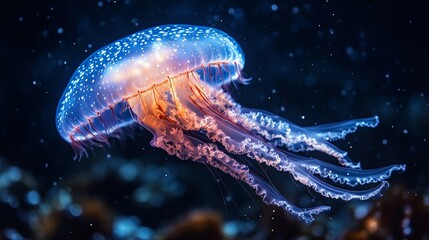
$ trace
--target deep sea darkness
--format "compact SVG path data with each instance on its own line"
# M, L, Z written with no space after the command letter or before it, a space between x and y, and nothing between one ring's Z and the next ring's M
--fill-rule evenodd
M0 81L0 239L151 239L155 238L174 239L384 239L429 239L429 158L429 19L425 1L334 1L149 1L127 0L73 1L21 1L10 1L2 7L0 49L1 72ZM180 160L150 146L151 133L140 127L127 128L122 140L112 140L111 145L90 150L88 156L75 161L73 149L58 134L55 124L55 113L58 102L74 70L92 53L103 46L127 35L153 26L176 23L202 25L217 28L231 35L242 47L246 60L244 75L252 79L249 85L230 86L230 94L241 105L274 113L302 126L306 126L376 115L380 117L380 125L373 129L364 128L335 144L348 152L351 158L362 163L362 168L373 168L396 164L407 164L407 171L393 174L389 180L390 185L383 197L369 200L344 202L326 198L291 179L288 173L279 173L267 167L263 167L281 193L289 200L298 206L332 205L332 210L316 216L316 222L306 224L280 209L265 205L254 192L226 174L198 163Z

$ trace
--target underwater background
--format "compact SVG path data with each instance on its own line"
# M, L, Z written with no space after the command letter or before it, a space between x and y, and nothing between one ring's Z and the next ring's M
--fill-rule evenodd
M1 20L0 139L0 239L310 239L429 239L428 129L429 117L429 23L423 1L197 1L170 1L105 0L101 1L14 1L0 16ZM154 26L175 23L202 25L217 28L232 36L242 47L246 60L244 75L252 78L249 85L230 86L230 93L236 101L244 106L268 111L304 126L379 115L380 125L374 129L363 129L336 144L347 152L366 169L405 163L408 170L392 175L383 197L364 201L342 201L325 198L291 179L290 174L277 172L267 167L263 168L283 195L297 205L333 205L332 210L316 216L316 221L306 224L278 208L264 204L255 194L228 175L192 161L183 161L149 145L152 134L140 127L128 128L124 139L112 141L111 146L89 150L89 156L74 161L74 151L59 135L55 126L55 113L58 102L73 72L90 54L107 44L132 33Z

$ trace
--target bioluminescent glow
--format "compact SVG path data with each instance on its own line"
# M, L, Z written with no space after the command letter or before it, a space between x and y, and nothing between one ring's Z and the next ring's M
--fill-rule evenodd
M330 206L319 206L311 208L299 208L288 202L265 177L257 174L248 165L248 161L256 161L292 175L295 180L313 189L325 197L346 200L357 199L364 200L378 195L389 184L385 181L393 171L405 170L405 165L395 165L369 170L363 170L347 156L346 152L337 148L332 142L354 132L360 127L375 127L379 122L377 116L309 127L300 127L278 116L261 111L243 108L222 87L233 82L248 83L241 73L244 66L244 54L235 40L223 32L209 27L185 25L165 25L141 31L116 41L95 52L80 65L73 75L59 103L56 118L57 129L63 138L72 144L78 155L85 154L88 146L102 145L109 141L109 136L119 136L118 130L136 122L150 131L154 135L151 145L160 148L181 159L188 159L212 166L246 183L268 204L276 205L307 222L313 221L313 215L328 210ZM341 166L337 166L317 159L301 156L295 152L317 151L336 158ZM364 190L351 190L337 185L353 186L379 183Z

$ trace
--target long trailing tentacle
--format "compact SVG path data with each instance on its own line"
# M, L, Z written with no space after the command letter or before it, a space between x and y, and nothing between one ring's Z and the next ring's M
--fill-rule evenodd
M340 167L314 159L308 158L295 154L285 152L275 148L264 142L244 132L237 131L230 123L220 120L217 121L212 118L207 118L201 126L207 133L211 140L221 143L227 151L237 154L241 154L273 167L280 171L290 172L296 180L306 185L311 187L316 191L327 197L334 198L339 198L343 200L359 199L364 200L379 195L381 190L389 184L383 180L388 178L393 171L405 170L405 165L394 165L377 169L365 170ZM351 190L337 187L314 176L314 174L331 181L351 186L362 185L373 183L381 182L380 185L361 191Z
M375 127L378 123L378 117L359 119L330 124L325 124L317 126L304 128L296 125L278 116L258 110L243 108L238 104L234 102L230 96L222 91L218 90L211 93L213 97L211 99L213 104L232 121L261 136L276 146L285 146L290 150L295 152L316 150L332 156L338 159L339 163L344 166L352 168L360 168L360 163L355 163L347 156L347 152L340 149L335 146L330 142L344 137L348 134L356 131L358 127Z
M162 133L157 133L152 142L153 146L161 148L168 152L169 154L174 155L182 159L189 159L207 164L220 170L247 184L254 189L257 195L261 196L265 203L278 206L296 216L306 222L310 222L314 220L313 215L329 210L330 206L320 206L309 208L300 208L291 204L269 183L251 172L247 166L239 163L212 143L205 143L184 133L182 129L168 123L162 123L166 126Z
M346 200L357 199L363 200L379 195L382 189L389 184L383 180L388 178L393 171L404 170L405 165L394 165L382 168L369 170L357 169L360 165L354 165L345 155L346 153L338 149L320 136L317 136L303 128L288 124L289 137L279 133L279 138L286 142L294 139L290 135L299 134L307 140L295 139L295 143L303 142L315 148L320 147L322 152L335 156L341 159L340 163L350 168L339 167L321 161L282 151L263 140L252 134L256 132L257 135L272 134L275 129L285 129L286 122L274 121L267 114L252 112L251 116L245 114L237 114L240 108L234 105L232 101L228 102L226 95L221 94L214 97L214 102L222 102L220 112L228 112L227 117L211 117L216 115L216 111L203 118L198 125L198 130L202 129L213 142L219 142L229 152L244 155L282 171L290 172L296 180L309 186L324 196ZM344 134L354 131L360 126L374 127L378 122L377 117L343 122L337 124L323 125L320 132L325 134L332 133L334 129ZM337 187L313 175L317 175L330 181L352 186L381 182L378 186L372 187L366 190L351 190ZM250 131L245 123L253 123ZM228 104L233 107L228 108Z
M377 186L370 189L362 190L351 190L337 187L331 184L329 184L315 177L308 172L304 171L300 168L296 168L292 174L296 180L307 186L311 187L313 189L317 192L326 197L348 201L353 199L366 200L377 196L381 196L381 191L389 186L388 181L383 181Z
M324 178L329 179L335 182L348 185L354 187L358 185L363 185L372 183L376 183L388 179L394 171L405 171L405 165L395 165L366 170L362 169L353 169L340 167L315 159L308 159L297 164L312 174L316 174Z
M374 116L372 117L355 119L344 121L334 123L322 124L305 128L307 131L315 133L319 138L324 139L328 141L334 141L339 139L343 139L348 134L356 132L359 127L366 127L375 128L379 123L379 116Z
M378 117L364 119L352 120L335 124L324 124L319 131L317 126L305 128L293 124L288 121L277 116L261 112L256 112L252 110L241 109L243 118L242 124L250 128L277 146L285 146L290 150L295 152L315 150L336 157L341 165L352 168L360 168L360 163L355 163L347 156L347 152L340 149L331 143L329 142L331 141L343 138L349 133L356 131L358 127L375 127L378 122Z

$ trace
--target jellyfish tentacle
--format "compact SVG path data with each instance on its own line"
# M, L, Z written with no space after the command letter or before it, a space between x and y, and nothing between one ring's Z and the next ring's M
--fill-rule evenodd
M319 206L308 208L300 208L295 206L290 203L269 183L256 175L252 174L247 166L241 164L217 148L217 146L213 144L200 144L197 148L199 151L205 158L207 163L214 167L219 169L244 182L254 189L256 194L261 197L266 204L275 205L296 216L308 223L314 220L313 214L314 216L322 212L330 210L330 206Z
M260 141L254 142L249 138L242 141L243 151L245 155L258 161L274 167L280 171L295 172L296 168L304 169L313 175L318 175L323 178L342 184L351 186L362 185L373 183L381 182L387 179L395 171L405 171L405 165L393 165L375 169L356 169L337 166L312 158L308 158L274 149ZM231 142L232 146L237 143Z
M221 120L216 121L209 117L205 124L201 124L201 128L205 130L207 135L212 141L216 141L222 144L228 152L232 152L236 154L241 154L273 167L280 171L290 172L296 180L312 188L319 193L326 197L345 200L357 199L364 200L380 195L382 190L389 185L385 180L393 171L404 170L406 166L400 165L395 165L377 169L370 170L354 169L342 167L338 167L318 160L306 158L295 154L290 154L274 148L264 142L257 139L249 134L245 134L235 131L232 124ZM314 176L315 174L341 184L353 186L381 182L378 186L359 191L345 189L337 187Z
M270 184L261 178L251 173L247 166L239 163L212 143L205 143L197 139L185 134L181 128L174 127L168 123L169 127L164 128L163 132L154 135L156 136L151 142L153 146L161 148L171 155L175 155L181 159L189 159L206 164L218 169L247 184L260 196L265 203L278 206L296 216L306 222L310 222L314 220L313 216L324 211L330 210L330 206L320 206L309 208L300 208L295 206L290 203Z
M294 179L303 184L310 187L317 192L326 197L348 201L354 199L365 200L382 195L381 193L383 189L387 188L389 185L387 181L383 181L375 187L369 189L363 190L351 190L337 187L322 180L316 177L305 171L304 172L302 168L298 167L292 172L291 172Z
M261 136L276 146L285 146L290 150L296 152L314 150L320 151L337 158L341 165L353 168L360 168L360 163L354 163L351 159L346 156L347 152L341 150L324 139L322 139L311 133L305 129L297 126L284 119L272 114L254 110L243 108L238 104L234 102L229 94L225 93L221 90L219 90L210 92L212 103L232 121Z
M285 146L290 150L296 152L315 150L327 154L336 158L341 165L352 168L360 168L360 162L355 163L347 156L347 152L340 149L324 138L317 135L317 132L308 131L306 128L302 128L289 122L282 118L265 113L252 111L248 109L242 108L241 113L238 117L240 118L240 123L256 132L272 143L277 146Z
M313 215L316 215L322 212L331 210L330 206L321 205L319 206L308 208L303 208L297 207L287 202L280 194L271 184L259 177L255 175L249 173L250 185L254 188L256 193L263 198L263 201L268 204L275 205L298 217L303 220L307 223L312 222L314 219Z
M360 127L366 127L375 128L379 124L379 120L378 116L372 116L374 117L355 119L344 121L334 123L322 124L314 126L309 127L305 127L306 130L316 133L317 136L323 139L330 141L334 141L339 139L343 139L347 135L356 131Z
M329 179L335 182L348 185L354 187L358 185L363 185L380 182L389 178L394 171L405 171L405 165L394 165L373 169L353 169L341 167L336 166L319 160L314 159L305 160L298 164L312 174L316 174L324 178Z
M220 112L228 113L228 118L222 117L215 117L218 113L214 112L200 119L197 124L193 126L196 130L204 130L208 138L213 142L218 142L230 153L243 155L265 164L273 167L280 171L291 172L297 181L299 181L311 187L322 195L333 198L340 198L344 200L357 199L367 199L371 197L379 195L381 190L388 184L384 180L388 178L393 171L404 170L404 166L395 165L373 170L361 170L359 164L355 164L340 150L324 139L314 137L315 141L308 141L315 146L320 146L326 144L332 148L321 150L329 155L342 154L340 163L349 168L339 167L317 160L307 158L295 154L282 151L274 147L269 143L260 139L249 131L247 125L240 123L247 122L251 122L255 128L249 128L254 130L258 128L257 135L261 136L261 132L266 131L265 134L269 134L269 129L284 129L288 128L290 132L305 132L305 129L284 122L276 121L272 121L272 118L264 116L263 114L255 113L256 118L254 122L242 118L235 122L236 118L246 116L241 114L236 114L239 108L235 105L234 109L228 112L227 109L219 109ZM362 191L354 191L336 187L313 175L318 175L321 177L341 184L353 186L381 182L378 186ZM215 98L215 102L223 98L227 100L230 99L221 94ZM356 126L364 126L367 120L360 120ZM284 135L278 134L285 141L289 140ZM351 124L344 122L338 125L346 126ZM317 139L323 144L314 143ZM328 125L325 125L323 129L328 130ZM376 117L373 121L378 121Z
M238 155L243 155L256 160L261 163L277 168L278 170L285 171L291 170L291 163L286 158L282 160L278 155L278 151L264 144L257 144L258 140L244 129L240 130L232 123L225 120L217 119L207 116L200 120L198 126L198 130L203 130L208 138L213 142L218 142L229 152ZM260 152L253 150L256 148L261 148Z
M356 132L360 127L365 127L374 128L378 126L379 122L379 117L375 116L366 118L360 118L337 122L332 123L320 124L314 126L304 127L300 127L283 118L278 116L271 113L258 110L254 110L246 108L240 108L240 113L244 115L260 122L265 122L267 128L273 129L277 128L280 130L289 127L291 132L306 132L315 133L319 137L326 140L333 141L345 138L348 134Z

